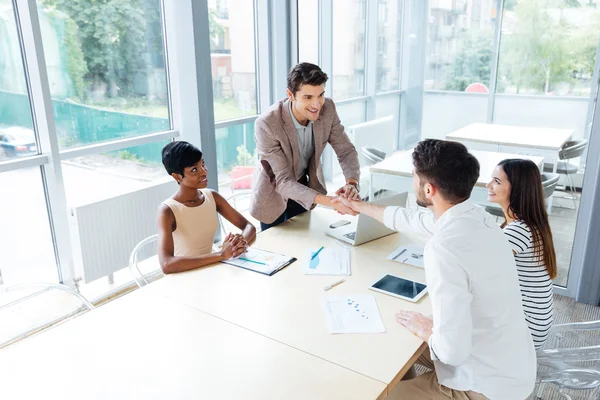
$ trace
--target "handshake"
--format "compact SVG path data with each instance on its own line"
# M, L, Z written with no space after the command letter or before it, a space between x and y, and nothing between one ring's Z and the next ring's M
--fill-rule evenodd
M359 193L357 189L353 184L347 184L336 191L336 196L331 198L331 207L335 209L339 214L344 215L351 215L355 216L360 213L356 209L361 200Z

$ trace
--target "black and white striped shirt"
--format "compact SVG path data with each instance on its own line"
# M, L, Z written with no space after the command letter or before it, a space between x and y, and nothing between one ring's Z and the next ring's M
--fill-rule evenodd
M541 347L547 338L548 334L553 322L553 287L552 282L546 270L543 258L538 257L534 251L533 237L529 226L522 221L517 220L505 226L504 231L513 251L517 268L523 306L525 317L533 338L536 349Z

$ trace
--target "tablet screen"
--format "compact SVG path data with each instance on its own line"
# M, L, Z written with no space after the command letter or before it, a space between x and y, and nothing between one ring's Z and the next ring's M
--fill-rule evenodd
M422 291L426 288L426 285L394 276L390 275L385 275L385 276L374 284L373 283L373 288L399 295L404 297L413 299Z

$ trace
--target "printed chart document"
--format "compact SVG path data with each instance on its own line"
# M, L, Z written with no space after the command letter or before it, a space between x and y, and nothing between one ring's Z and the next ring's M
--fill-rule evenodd
M250 247L248 251L239 257L227 260L221 262L225 263L271 276L296 260L295 258Z
M424 248L420 246L410 244L408 245L399 247L390 254L387 259L419 267L424 268Z
M367 333L382 333L386 331L380 315L374 295L362 294L361 295L339 296L330 296L325 299L324 304L324 309L328 326L331 333L336 334Z
M350 256L350 250L345 246L341 246L335 247L324 247L315 257L311 259L314 253L320 249L309 249L308 262L305 266L305 274L310 275L351 275Z

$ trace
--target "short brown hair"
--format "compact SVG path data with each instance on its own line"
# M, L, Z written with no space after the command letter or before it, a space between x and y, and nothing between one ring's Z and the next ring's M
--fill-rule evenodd
M287 84L288 88L295 97L296 92L300 89L302 85L306 85L317 86L325 84L329 77L316 65L304 62L296 65L288 72Z
M427 139L418 143L412 155L415 173L434 185L448 202L457 204L469 198L480 173L480 166L478 161L467 149L463 144L456 142L432 139Z

